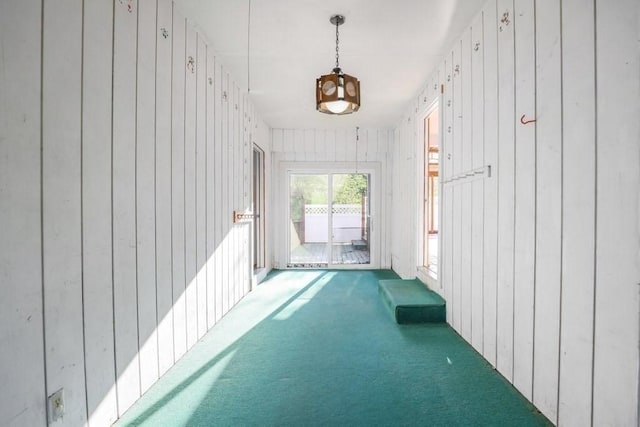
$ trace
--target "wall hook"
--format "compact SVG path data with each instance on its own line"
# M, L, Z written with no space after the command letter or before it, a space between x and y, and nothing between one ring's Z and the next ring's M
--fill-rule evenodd
M195 71L195 61L193 57L194 56L189 56L188 59L187 64L187 68L191 71L192 75Z
M476 42L474 46L474 51L478 51L480 47L480 42Z
M128 13L132 13L133 11L133 7L132 0L123 0L119 0L120 4L124 5L126 1L126 6Z
M161 28L161 33L164 39L168 38L169 34L167 29L165 28Z
M461 73L460 72L460 66L458 65L456 65L454 71L457 74Z
M532 123L536 122L536 119L525 120L525 114L523 114L520 119L520 122L524 125L529 124L527 123Z

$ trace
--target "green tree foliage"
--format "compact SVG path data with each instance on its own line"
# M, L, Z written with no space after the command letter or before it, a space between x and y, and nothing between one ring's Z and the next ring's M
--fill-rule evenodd
M328 202L327 198L328 180L328 175L308 175L297 174L291 175L290 186L290 200L291 218L294 222L302 220L305 205L311 204L326 205ZM334 202L338 204L360 204L363 195L366 195L368 182L367 175L363 174L333 174L334 198Z
M367 176L363 174L350 174L345 176L345 178L341 185L336 192L334 196L335 202L339 204L361 204L362 196L367 194Z
M309 204L327 204L327 197L328 179L326 175L296 175L291 175L290 187L291 201L290 199L291 217L292 221L298 221L302 219L303 215L303 206Z

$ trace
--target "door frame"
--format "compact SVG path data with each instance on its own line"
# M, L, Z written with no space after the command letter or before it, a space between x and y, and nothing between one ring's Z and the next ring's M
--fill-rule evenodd
M438 139L440 154L443 154L443 125L442 94L439 94L430 104L416 115L416 121L418 141L416 145L417 152L416 159L417 159L416 170L421 172L417 174L417 205L419 208L417 214L417 223L419 231L419 237L416 242L416 268L418 278L422 280L429 285L431 289L438 291L442 289L442 231L442 219L443 205L442 201L443 189L442 179L438 179L438 192L439 196L438 211L439 230L438 237L438 255L437 268L438 274L434 275L432 271L422 265L424 248L424 229L425 219L424 202L423 198L425 189L423 173L425 160L425 151L424 147L426 138L424 122L434 111L439 110L438 117L439 132ZM441 156L439 167L439 176L442 177L443 163Z
M280 215L278 219L278 227L281 231L281 246L278 252L278 264L283 268L287 268L290 250L290 229L289 225L290 208L289 185L291 174L342 174L361 173L370 175L369 187L370 203L370 264L328 264L327 268L334 269L380 269L380 256L381 252L380 243L381 227L383 223L379 218L381 193L380 188L380 162L289 162L280 163L280 188L281 188L279 204L282 206L284 215Z
M252 149L252 172L251 201L253 208L253 218L251 242L251 270L253 275L260 270L265 268L267 262L266 257L266 226L265 222L266 204L266 189L265 152L261 147L254 143ZM258 157L258 163L256 166L256 153ZM254 202L258 198L258 205ZM259 245L256 248L256 239ZM256 172L259 177L256 179ZM259 230L256 235L256 228Z

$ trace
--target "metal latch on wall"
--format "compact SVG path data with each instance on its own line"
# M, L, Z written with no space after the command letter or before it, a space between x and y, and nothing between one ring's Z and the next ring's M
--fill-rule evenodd
M233 223L249 222L253 220L255 215L251 212L239 211L234 211L233 214Z

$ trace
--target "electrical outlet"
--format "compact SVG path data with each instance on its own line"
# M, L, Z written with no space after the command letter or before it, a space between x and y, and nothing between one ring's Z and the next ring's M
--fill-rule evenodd
M51 423L55 422L63 417L65 408L64 407L65 404L64 399L64 389L62 388L57 391L48 397L49 421Z

